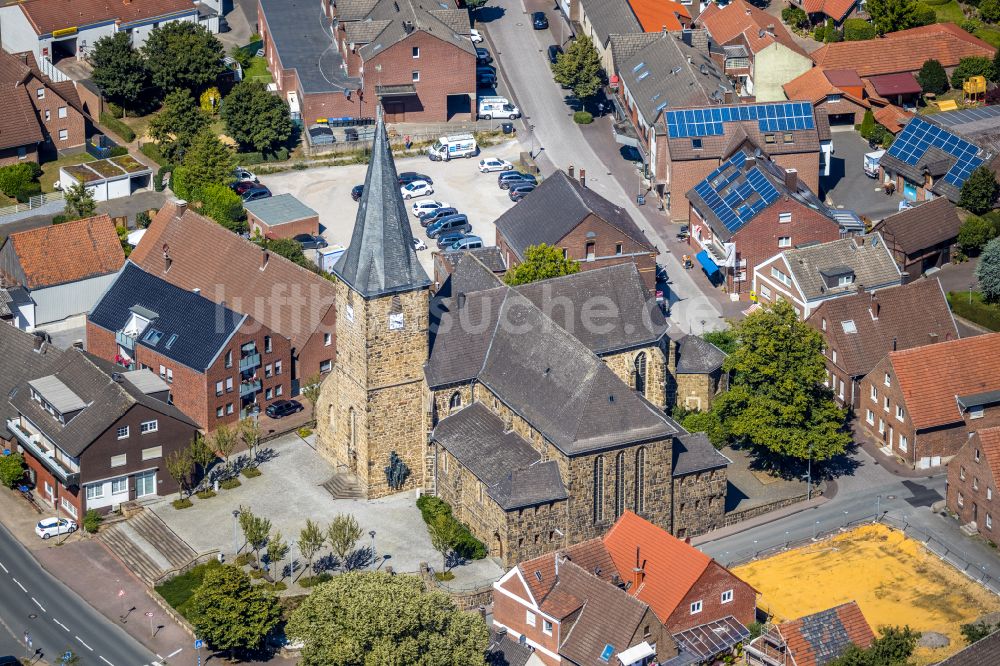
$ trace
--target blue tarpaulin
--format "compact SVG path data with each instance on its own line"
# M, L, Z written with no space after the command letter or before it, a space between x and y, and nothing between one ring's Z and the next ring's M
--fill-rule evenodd
M721 271L718 266L710 256L707 250L703 250L696 255L696 258L708 275L710 277Z

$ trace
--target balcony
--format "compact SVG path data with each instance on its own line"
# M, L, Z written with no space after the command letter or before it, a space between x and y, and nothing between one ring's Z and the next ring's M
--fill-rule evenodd
M136 334L130 333L123 331L119 331L115 333L116 342L122 347L129 350L134 350L135 346Z
M240 359L239 364L239 368L241 372L245 372L251 370L260 366L261 362L261 357L259 353L251 354Z
M14 434L23 447L27 450L47 468L66 486L78 486L80 479L79 471L72 470L64 463L55 457L56 449L42 439L40 434L31 432L15 419L6 421L7 429Z
M262 384L260 380L249 382L241 382L240 387L240 396L245 397L251 395L260 391Z

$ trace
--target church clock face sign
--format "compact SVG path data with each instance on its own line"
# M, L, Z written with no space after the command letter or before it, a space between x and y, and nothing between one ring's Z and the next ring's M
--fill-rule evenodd
M402 313L395 314L389 314L389 330L402 330L404 326L404 317Z

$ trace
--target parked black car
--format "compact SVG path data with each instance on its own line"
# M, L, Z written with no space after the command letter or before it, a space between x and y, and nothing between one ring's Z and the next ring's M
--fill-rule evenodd
M509 189L508 196L512 201L516 202L535 189L536 185L533 183L525 182L523 183L512 184Z
M421 226L426 227L444 217L456 214L460 211L453 207L443 207L435 210L419 219Z
M359 134L357 129L353 127L349 127L344 130L345 134L345 140L349 142L359 141Z
M494 88L497 83L497 79L495 73L487 72L477 72L477 87L482 88Z
M532 13L532 25L535 30L543 30L548 28L549 24L546 16L544 12L540 11L537 11Z
M265 187L258 186L245 191L241 196L244 203L245 203L271 197L272 193Z
M516 185L525 184L537 185L537 180L534 175L517 172L509 172L502 177L498 179L498 186L502 189L508 189Z
M354 201L359 201L362 195L363 195L364 185L357 185L352 188L351 192L351 196Z
M266 415L272 418L278 419L298 412L303 410L302 404L295 400L278 400L268 405L265 411Z
M429 176L415 172L403 172L398 174L398 182L401 187L418 180L426 181L429 184L433 184L433 180Z
M559 55L563 53L562 47L558 45L550 45L548 48L548 57L551 64L556 64Z
M493 58L489 51L485 48L481 47L476 47L477 61L477 65L488 65L493 62Z
M328 245L327 241L321 236L314 236L310 234L301 234L294 236L293 240L294 240L302 245L303 249L319 249L327 247Z

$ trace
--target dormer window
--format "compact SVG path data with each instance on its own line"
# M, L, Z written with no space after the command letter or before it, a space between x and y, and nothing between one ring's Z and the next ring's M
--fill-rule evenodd
M843 275L838 278L838 287L845 287L854 283L854 277L853 273L848 275Z
M143 336L143 341L154 348L162 338L164 334L160 331L154 328L152 328Z

